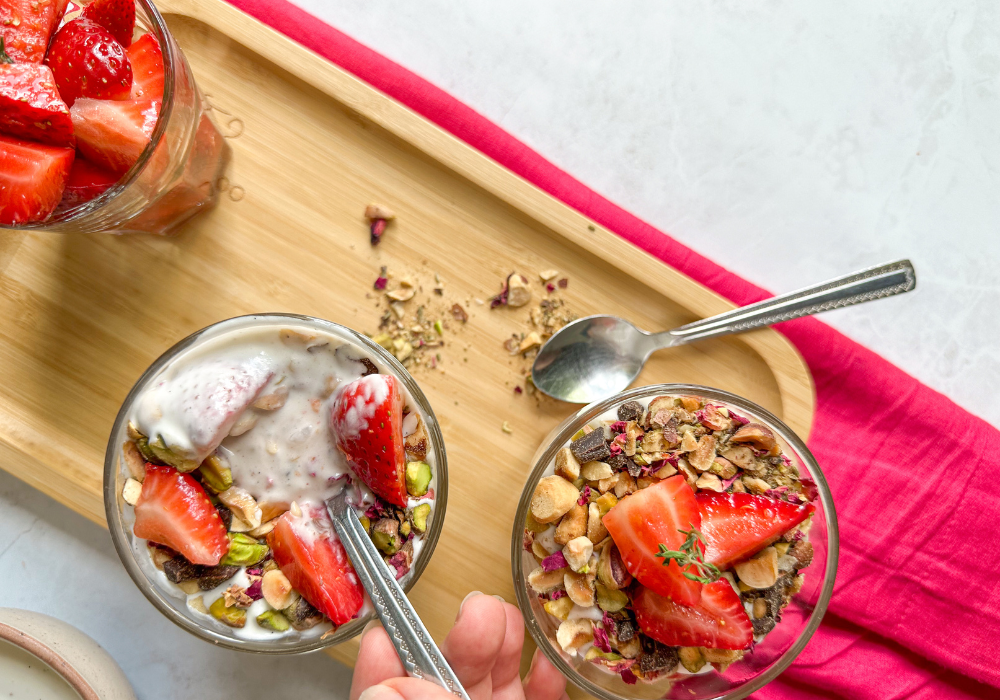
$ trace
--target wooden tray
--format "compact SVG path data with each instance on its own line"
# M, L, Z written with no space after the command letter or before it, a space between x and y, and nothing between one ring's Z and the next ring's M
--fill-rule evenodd
M490 309L473 301L497 293L502 278L515 269L532 278L538 296L537 272L556 267L570 282L561 295L575 313L616 312L649 329L668 328L732 308L725 300L592 222L386 96L220 0L162 0L161 7L233 147L234 157L220 205L174 238L0 234L0 362L0 466L97 523L104 524L101 490L103 455L114 416L132 383L161 352L185 335L223 318L258 311L288 311L319 316L373 333L380 315L372 285L382 264L398 275L416 273L432 303L468 303L469 321L446 335L441 368L415 372L439 417L448 448L452 484L445 531L434 557L411 597L435 638L443 639L465 594L474 589L513 598L509 553L512 519L531 455L546 433L577 407L514 394L520 364L501 348L502 340L525 329L527 309ZM718 386L755 400L807 436L814 412L814 391L804 361L781 335L766 329L731 339L708 341L658 354L638 382L684 381ZM386 202L399 214L377 249L370 246L363 211L370 202ZM435 271L447 281L445 295L435 300L428 287ZM333 653L350 664L358 646L347 643Z

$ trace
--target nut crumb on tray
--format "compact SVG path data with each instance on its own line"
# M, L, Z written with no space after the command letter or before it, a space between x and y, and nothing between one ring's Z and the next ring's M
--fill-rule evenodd
M658 396L648 402L628 401L586 426L561 448L532 494L523 536L524 549L536 564L525 579L530 593L538 598L547 620L539 620L551 642L573 657L578 655L631 683L714 669L721 672L746 654L781 622L781 612L803 585L803 572L815 554L808 537L817 495L813 482L802 477L768 426L751 421L723 405L693 396Z

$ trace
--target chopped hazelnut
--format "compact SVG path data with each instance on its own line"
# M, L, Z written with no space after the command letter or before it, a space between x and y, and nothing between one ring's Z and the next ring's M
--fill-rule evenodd
M524 338L518 346L518 352L522 354L541 346L542 342L541 337L537 331L530 331Z
M588 578L584 574L568 571L564 575L564 585L568 596L572 599L574 603L582 607L591 607L595 604L594 590Z
M133 479L139 482L144 481L145 475L145 460L135 443L130 440L123 442L123 460L127 468Z
M383 204L374 203L367 206L365 210L365 218L370 219L378 219L391 220L395 218L395 214L390 208Z
M275 569L264 573L261 583L261 591L266 602L274 608L278 610L282 610L292 603L295 594L292 586L290 582L280 569Z
M678 473L676 468L672 465L670 463L666 463L656 472L652 475L659 479L664 479L674 475Z
M727 449L722 452L723 457L737 466L744 469L752 469L755 465L755 456L750 448L743 446L735 446Z
M569 541L564 547L562 551L565 558L571 569L576 572L585 572L588 563L594 547L592 542L585 536L580 536Z
M769 588L777 582L778 572L777 552L774 547L767 547L748 561L737 564L733 567L741 582L755 589L764 589Z
M699 649L706 661L714 664L719 672L723 672L733 663L743 658L744 651L740 650L713 649L702 647Z
M539 273L539 276L542 282L548 282L550 281L559 275L559 271L555 269L548 269Z
M691 430L686 430L683 434L680 445L680 449L685 452L694 452L698 447L698 442Z
M404 302L410 300L415 296L416 290L411 287L400 287L400 288L387 292L386 295L392 301Z
M718 476L722 479L729 479L736 475L737 471L736 466L723 457L716 456L712 464L709 468L710 472Z
M749 423L740 427L730 438L731 442L742 443L748 443L760 450L767 451L769 456L774 456L778 454L779 448L777 441L773 432L767 427L758 423Z
M619 475L618 482L615 486L615 496L620 499L627 495L635 492L638 487L635 479L628 472L623 472Z
M696 488L699 490L708 490L721 493L724 489L721 481L719 477L709 472L704 472L698 479L696 483Z
M122 496L124 501L128 504L134 506L141 496L142 488L142 483L135 479L130 477L126 481L123 488Z
M743 484L750 493L761 495L772 488L767 482L761 479L744 475L742 478Z
M256 501L246 490L234 486L218 494L218 498L246 523L252 529L259 527L262 521L262 512Z
M271 392L260 397L252 404L254 408L267 411L275 410L283 407L289 394L289 390L287 386L278 386Z
M615 473L610 465L605 462L596 461L592 461L581 464L580 472L580 476L586 480L591 481L597 481L609 478Z
M588 507L587 537L596 544L602 541L608 536L608 532L603 523L600 508L596 503L590 503Z
M530 573L528 577L528 583L536 593L542 594L551 592L563 586L564 582L564 575L568 570L563 568L552 571L546 572L540 567Z
M563 621L558 628L556 635L557 642L566 653L574 657L582 646L593 641L593 624L588 618L575 618Z
M690 486L694 488L699 476L697 472L692 468L686 459L682 458L678 460L677 468L683 476L684 475L685 479Z
M574 481L580 477L580 465L573 454L569 447L563 447L557 454L555 460L555 474L564 478L570 481Z
M602 479L598 481L598 489L602 494L606 493L617 486L620 476L619 474L613 474L612 476L606 479Z
M706 435L701 437L697 444L697 448L689 454L688 459L689 463L696 469L703 472L709 469L712 465L716 456L716 441L714 437L710 435ZM691 435L691 433L686 433L685 438Z
M511 307L521 307L527 304L531 299L532 293L530 288L526 279L517 273L513 273L508 277L507 284L507 305Z
M565 545L572 540L585 534L586 533L588 513L587 506L576 504L564 515L557 527L554 538L559 545Z
M572 508L579 497L579 490L570 482L559 476L552 475L541 479L535 489L531 502L531 513L539 523L550 523L556 521Z
M690 396L684 396L680 398L680 405L686 410L692 412L697 411L701 406L701 401L698 397Z

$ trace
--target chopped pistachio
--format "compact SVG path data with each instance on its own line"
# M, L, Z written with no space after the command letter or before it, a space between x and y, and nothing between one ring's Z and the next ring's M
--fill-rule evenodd
M539 523L529 511L526 520L525 528L531 532L538 533L543 532L549 528L549 524Z
M372 529L371 534L373 542L378 549L387 555L393 555L398 551L402 544L399 534L399 522L393 518L382 518L375 523Z
M568 596L564 596L556 600L547 601L542 605L546 612L561 620L566 620L574 605L573 601Z
M246 620L246 611L236 607L227 607L224 598L220 597L208 608L211 615L225 624L231 627L240 628L244 627Z
M406 466L405 475L406 488L408 493L414 497L420 497L426 495L431 479L431 470L429 465L424 462L408 462Z
M230 547L228 553L220 560L220 565L231 566L249 566L260 562L267 554L269 550L267 546L244 534L232 532L228 534L230 541Z
M431 510L430 504L424 503L418 505L413 509L411 518L413 527L416 531L421 533L425 532L427 524L427 520L430 514Z
M617 504L618 500L614 493L609 491L598 498L595 501L600 509L602 518L605 515Z
M411 523L409 521L405 521L400 525L399 532L401 537L405 538L410 534L412 527Z
M587 651L585 655L585 660L592 661L599 658L611 662L621 661L623 657L617 653L611 652L605 652L592 645Z
M501 427L502 431L505 433L509 434L513 433L513 428L509 425L508 421L503 421Z
M233 485L233 480L231 471L222 461L218 456L213 454L206 458L201 464L198 470L202 478L202 483L215 493L219 493L228 489Z
M366 532L370 530L371 522L367 515L362 515L359 519L362 525Z
M162 436L158 436L155 440L149 442L148 447L159 461L173 466L180 471L185 473L192 472L200 466L200 463L184 457L165 445Z
M268 629L281 632L288 630L290 626L289 621L282 613L275 610L269 610L257 616L256 620L259 625Z
M608 612L617 612L625 607L629 602L628 596L622 591L609 588L601 583L596 583L596 593L597 603L600 608Z
M392 336L388 333L381 333L372 337L372 341L391 352L393 348L393 341Z
M790 546L790 543L784 542L786 543L778 543L774 545L774 546L777 551L779 555L786 555Z
M680 660L685 669L692 673L697 673L707 662L699 647L679 647L679 654Z
M443 325L441 320L434 320L433 327L436 333L443 336Z

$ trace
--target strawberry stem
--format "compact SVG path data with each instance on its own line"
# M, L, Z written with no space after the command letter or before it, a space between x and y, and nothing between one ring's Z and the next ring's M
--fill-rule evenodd
M15 62L9 56L6 52L4 38L0 36L0 64L12 64Z
M659 544L659 551L655 556L663 559L662 565L668 566L671 561L676 561L683 575L690 580L710 585L721 577L721 570L715 565L705 561L703 553L704 539L702 533L692 525L690 530L677 529L680 533L686 536L685 542L681 546L680 551L668 549L663 543Z

